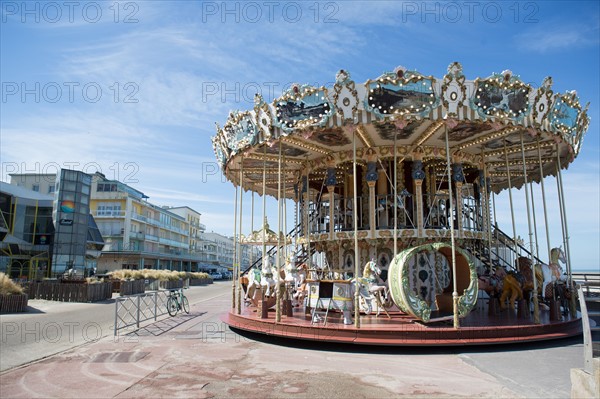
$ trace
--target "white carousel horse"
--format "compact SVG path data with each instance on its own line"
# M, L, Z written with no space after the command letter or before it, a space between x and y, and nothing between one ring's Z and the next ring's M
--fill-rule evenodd
M271 296L274 293L271 288L275 288L279 280L279 273L271 266L271 262L267 254L263 259L261 271L261 276L260 283L264 293L265 297Z
M559 261L566 265L566 257L562 248L552 248L550 254L550 260L549 265L541 264L536 265L536 279L543 281L542 286L542 298L545 298L546 288L548 284L558 282L556 281L566 282L567 277L559 263Z
M365 264L362 275L364 276L351 280L353 287L358 287L360 296L362 297L366 304L367 308L364 312L369 315L372 311L372 301L377 298L379 299L379 303L383 305L384 302L387 302L387 288L385 284L380 284L380 277L381 271L374 259L373 259ZM377 306L377 317L381 310L381 306Z
M293 299L297 300L298 303L301 303L304 299L306 295L307 286L306 279L308 271L308 267L306 263L303 263L297 267L296 291L293 295Z
M248 284L245 297L245 301L251 301L254 297L256 290L261 287L261 272L258 268L254 267L247 273Z
M296 259L294 255L289 256L284 267L285 278L284 279L285 283L288 288L295 289L298 277L298 271L296 267Z

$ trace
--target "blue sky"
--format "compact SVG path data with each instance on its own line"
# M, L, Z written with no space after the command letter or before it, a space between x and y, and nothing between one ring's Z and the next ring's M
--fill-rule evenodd
M172 1L22 2L2 1L0 72L2 83L0 153L2 180L7 181L7 173L54 172L58 166L103 172L107 177L120 179L150 196L150 201L160 205L187 205L201 212L208 229L227 234L232 233L233 186L213 172L216 165L210 141L216 121L223 125L230 109L250 109L255 91L259 90L269 102L293 82L331 85L339 68L349 71L356 82L363 82L399 65L441 78L452 61L461 61L467 78L485 77L508 68L536 87L546 75L553 76L555 91L577 90L582 103L590 102L591 123L580 155L564 174L573 268L597 268L600 263L599 188L600 184L598 127L600 36L600 9L597 1L461 2L332 1L328 2L212 2ZM553 246L561 243L558 211L550 208ZM498 206L498 224L509 233L511 217L506 207ZM556 180L547 179L547 197L556 198ZM518 235L527 236L526 218L518 217ZM250 213L244 216L249 232ZM515 203L524 193L515 191ZM274 210L269 218L276 226ZM250 193L243 198L249 206ZM541 213L541 199L536 204Z

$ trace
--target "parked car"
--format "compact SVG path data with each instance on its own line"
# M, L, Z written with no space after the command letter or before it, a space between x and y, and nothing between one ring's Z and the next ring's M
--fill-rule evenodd
M210 274L211 278L214 280L218 280L222 279L222 275L219 273L214 272Z

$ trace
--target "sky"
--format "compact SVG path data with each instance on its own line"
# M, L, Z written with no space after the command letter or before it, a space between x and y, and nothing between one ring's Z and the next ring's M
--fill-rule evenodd
M260 92L267 101L272 101L294 82L331 86L339 69L346 69L359 84L400 66L442 79L450 62L459 61L468 79L482 78L509 69L536 88L547 75L553 77L555 91L576 90L583 105L590 101L590 126L579 157L563 173L572 268L598 270L600 263L600 173L599 114L600 9L597 1L458 2L388 1L271 1L267 2L123 1L26 2L1 0L0 73L2 88L0 107L0 148L1 180L9 182L8 173L54 173L59 168L72 168L91 173L98 171L142 191L157 205L188 206L200 212L207 230L232 235L235 188L219 174L210 139L215 133L214 123L224 124L231 109L250 110L255 92ZM548 177L545 183L553 247L562 244L555 178ZM529 242L523 190L515 191L513 198L517 214L517 234ZM497 223L509 235L512 229L507 194L502 192L496 199ZM244 193L244 233L250 232L250 193ZM543 223L539 185L534 186L537 222ZM276 226L275 202L269 199L270 226ZM260 221L258 205L254 221L255 230ZM544 233L540 230L537 241L545 244Z

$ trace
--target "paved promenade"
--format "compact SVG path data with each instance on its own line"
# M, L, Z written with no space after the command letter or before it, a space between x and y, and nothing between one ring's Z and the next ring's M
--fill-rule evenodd
M0 374L0 398L58 397L63 398L131 398L135 397L202 398L378 398L401 397L570 398L570 369L583 367L582 345L580 338L532 345L519 345L490 348L451 349L431 351L425 348L396 349L346 346L278 341L276 346L265 337L236 334L220 321L220 315L231 307L230 284L223 282L211 286L205 297L193 303L191 315L180 315L149 324L136 333L117 337L107 336Z

